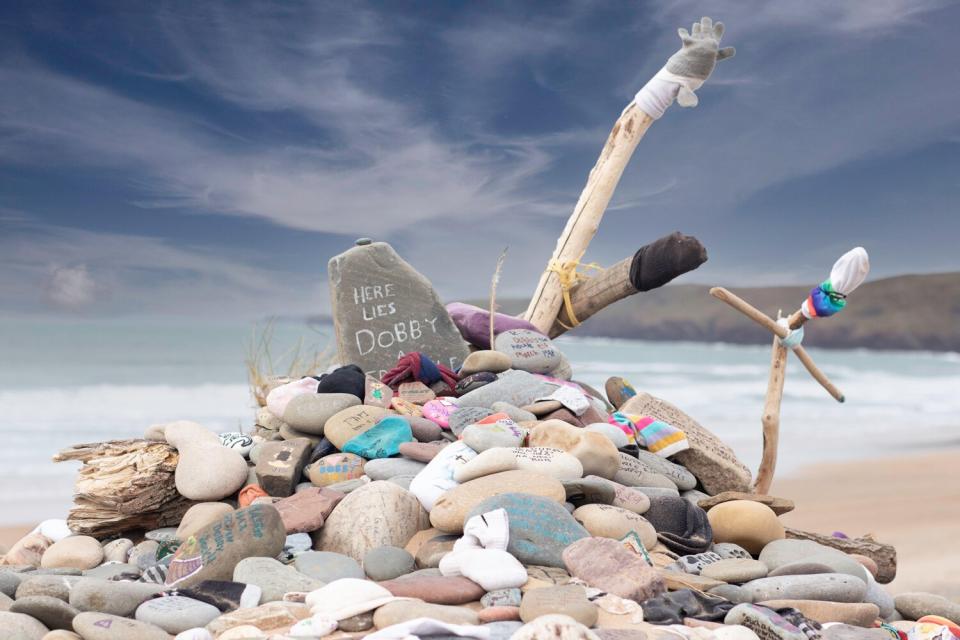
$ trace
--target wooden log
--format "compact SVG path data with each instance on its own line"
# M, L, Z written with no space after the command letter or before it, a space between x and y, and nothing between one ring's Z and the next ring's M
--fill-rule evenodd
M627 258L604 270L574 288L570 293L572 306L577 320L581 323L609 305L638 292L630 280L630 270L633 258ZM573 320L569 317L565 306L561 306L560 311L549 332L549 337L554 338L564 333L574 326Z
M776 468L778 449L781 402L785 380L787 349L780 344L778 337L774 336L772 349L770 373L762 418L763 440L762 458L758 470L753 489L753 493L768 495Z
M790 333L788 329L778 324L768 316L734 294L722 287L715 287L710 290L711 295L739 311L749 318L767 329L780 338L784 338ZM839 402L844 402L846 398L843 394L816 365L813 360L801 345L792 349L797 357L813 378Z
M563 232L560 237L547 268L543 273L524 317L545 334L549 332L563 303L562 289L557 273L550 269L551 264L569 265L580 261L597 230L603 215L624 170L638 143L655 120L631 102L624 110L614 125Z
M897 569L897 554L894 546L878 542L869 536L855 539L841 538L823 534L808 532L786 527L786 538L810 540L849 554L859 554L871 558L877 563L878 571L876 578L877 582L885 584L895 580Z

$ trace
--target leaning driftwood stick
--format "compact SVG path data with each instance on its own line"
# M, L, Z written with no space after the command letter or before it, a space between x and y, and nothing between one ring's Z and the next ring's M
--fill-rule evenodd
M878 542L869 537L865 537L853 539L847 538L840 538L828 535L803 531L786 527L786 538L810 540L837 549L846 553L853 553L863 555L872 559L877 563L878 571L876 578L877 582L885 584L891 582L896 577L897 569L897 554L894 546Z
M548 333L555 320L563 302L563 294L558 275L550 266L555 265L573 267L580 261L597 230L601 219L624 170L638 143L654 120L631 102L616 121L563 232L560 237L547 268L542 275L524 317L544 333Z
M640 248L633 256L595 274L569 291L574 318L570 318L566 305L562 306L549 332L551 338L561 335L609 305L639 292L648 291L664 285L675 278L697 268L707 260L707 251L698 239L678 232L674 232Z
M739 311L758 324L768 329L775 335L781 338L786 337L789 331L762 312L734 294L722 287L714 287L709 291L712 296L726 303L733 308ZM843 394L826 376L817 366L802 346L798 346L792 349L800 361L815 380L839 402L844 402L845 398Z
M762 457L753 489L754 493L766 495L769 491L776 468L779 436L781 402L785 380L787 349L779 343L779 338L775 336L773 340L770 375L767 388L764 409L762 417L763 439Z

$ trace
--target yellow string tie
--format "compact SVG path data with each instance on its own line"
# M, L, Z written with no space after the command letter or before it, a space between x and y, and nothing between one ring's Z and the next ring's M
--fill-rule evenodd
M576 260L562 263L553 258L548 264L547 271L557 274L564 301L564 307L573 326L568 326L558 317L556 321L567 330L578 327L581 323L575 315L570 295L570 289L591 277L577 270L578 266L585 269L602 270L602 266L594 262L583 264Z

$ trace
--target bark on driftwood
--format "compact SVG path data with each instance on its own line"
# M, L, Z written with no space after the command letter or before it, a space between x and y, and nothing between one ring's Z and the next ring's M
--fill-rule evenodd
M786 530L787 538L810 540L837 549L846 553L859 554L871 558L876 562L878 567L877 582L885 584L891 582L896 577L897 565L896 549L891 545L878 542L868 537L853 539L838 538L833 536L797 530L788 527Z
M164 442L135 439L75 445L62 451L52 459L56 462L78 460L84 463L75 484L74 506L67 518L67 524L74 533L102 537L136 529L152 529L176 524L193 503L179 494L176 489L174 475L179 456L177 451Z

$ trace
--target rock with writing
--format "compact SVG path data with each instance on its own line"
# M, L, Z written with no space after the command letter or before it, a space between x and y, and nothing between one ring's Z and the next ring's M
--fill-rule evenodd
M313 446L307 438L297 438L291 440L267 442L262 445L255 470L258 483L269 495L277 497L286 497L292 494L295 486L300 480L304 466L309 458Z
M688 437L690 448L676 454L673 458L697 477L707 494L715 495L724 491L749 491L751 483L751 472L736 456L732 449L725 444L716 436L672 404L646 393L640 393L625 402L621 409L622 413L649 416L667 423L683 431Z
M244 558L252 556L275 557L283 550L286 532L280 513L270 505L256 504L246 508L239 509L202 528L195 534L187 538L175 553L170 563L165 584L181 588L191 586L206 580L231 580L236 564Z
M377 406L367 405L356 405L342 410L330 417L324 427L324 435L333 445L342 450L345 444L355 437L371 429L383 418L390 414L387 410Z
M376 406L386 409L390 408L392 399L394 394L392 389L373 376L365 375L365 391L364 404Z
M360 244L332 258L328 266L334 324L340 361L357 364L367 373L379 379L395 365L401 355L420 351L434 361L457 370L468 354L467 346L429 281L399 256L389 244L381 242Z
M436 398L436 394L430 387L419 381L413 381L411 382L405 382L400 384L398 390L399 397L410 403L422 405Z
M663 593L666 589L666 585L655 569L647 564L641 555L632 551L622 543L611 539L594 537L581 539L572 543L563 551L562 556L565 566L571 575L582 580L592 587L629 599L640 602Z
M528 329L511 329L496 336L493 349L506 355L510 358L512 368L527 371L533 373L549 373L559 365L561 360L561 353L546 336Z
M427 515L414 495L391 482L375 481L350 493L340 502L327 519L317 539L316 549L344 554L361 562L366 553L374 548L385 546L403 547L419 530L428 528Z

